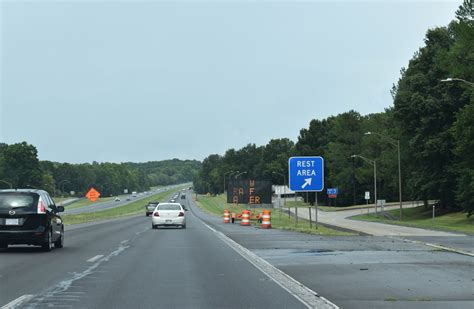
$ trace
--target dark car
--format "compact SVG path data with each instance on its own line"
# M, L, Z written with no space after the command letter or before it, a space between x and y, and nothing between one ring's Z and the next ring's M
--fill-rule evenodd
M64 245L64 228L63 221L58 213L64 211L64 206L56 206L54 202L47 192L42 190L20 189L15 190L0 190L0 248L4 249L13 244L20 244L41 246L44 251L50 251L53 247L61 249Z
M152 201L154 202L149 202L145 207L146 212L146 216L150 216L148 215L152 214L156 207L159 203L158 201Z

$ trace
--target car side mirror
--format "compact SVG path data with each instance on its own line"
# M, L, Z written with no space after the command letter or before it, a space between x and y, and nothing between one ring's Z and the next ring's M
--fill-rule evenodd
M58 206L56 207L58 212L64 212L65 209L64 206Z

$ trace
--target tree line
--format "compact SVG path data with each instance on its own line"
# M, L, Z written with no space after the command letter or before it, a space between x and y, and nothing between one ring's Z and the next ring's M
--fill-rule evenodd
M191 181L199 169L201 162L194 160L177 160L154 161L143 163L100 163L96 162L79 164L62 163L47 161L39 161L36 147L25 142L8 145L0 143L0 188L42 188L55 195L66 194L71 191L75 191L79 195L85 194L89 188L94 187L104 196L122 194L126 188L129 192L149 190L151 186L178 184Z
M271 180L275 184L283 184L288 171L288 157L299 155L319 155L325 158L325 187L339 187L337 203L342 206L364 203L364 191L373 191L373 167L354 155L359 155L377 161L377 189L379 198L394 201L398 200L398 175L397 142L400 142L403 200L436 200L443 209L465 209L469 217L474 211L474 86L468 82L474 81L474 15L470 1L465 0L456 12L456 18L447 26L428 30L425 37L425 45L416 52L406 68L402 68L400 80L392 87L393 106L380 113L362 115L353 110L321 120L313 119L307 128L302 128L296 143L286 138L274 139L264 146L257 146L252 143L238 150L229 149L223 155L215 154L209 155L203 162L201 169L194 179L194 187L198 192L215 194L224 192L224 176L231 171L246 172L239 177ZM325 204L330 203L327 195L323 192L318 194L318 200ZM466 81L446 79L450 77L462 79ZM315 197L312 193L309 197L311 203Z

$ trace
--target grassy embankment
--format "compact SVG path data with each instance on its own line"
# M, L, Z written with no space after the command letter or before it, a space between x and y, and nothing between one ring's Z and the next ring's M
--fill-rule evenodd
M368 214L351 217L352 219L398 225L446 231L450 231L464 233L474 235L474 216L467 218L466 213L461 212L447 213L436 215L434 220L432 220L432 211L431 207L427 208L421 206L419 207L403 209L403 221L392 220L372 214L366 215ZM393 217L397 218L399 215L399 209L388 211Z
M330 229L320 225L316 230L314 223L312 228L311 228L308 220L299 219L298 224L295 228L295 217L290 218L287 213L282 213L277 209L272 209L271 222L273 228L289 230L320 235L355 235L350 233L338 231L333 229ZM228 209L231 212L241 213L241 211L245 209L244 205L227 204L225 195L211 196L199 195L197 201L199 207L208 213L222 217L224 207ZM261 211L258 207L255 212L259 212ZM253 208L248 209L253 212Z
M108 197L104 198L100 198L95 202L93 202L89 200L86 198L82 198L64 207L67 209L73 209L80 208L84 207L89 206L95 203L102 203L111 201L115 198L113 197Z
M141 214L145 215L144 207L148 202L157 200L160 201L165 201L171 194L180 190L186 186L182 186L162 192L157 194L151 195L146 198L121 206L114 208L106 210L89 213L78 214L70 215L62 215L65 225L69 225L82 223L109 219L130 216L134 215Z

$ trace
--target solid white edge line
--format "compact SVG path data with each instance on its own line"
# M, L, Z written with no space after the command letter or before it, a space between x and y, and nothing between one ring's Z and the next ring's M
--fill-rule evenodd
M221 232L217 230L200 220L206 227L212 231L231 248L239 254L277 284L302 303L309 308L324 308L339 309L339 307L293 278L246 248L236 242Z
M33 295L26 294L28 295L23 295L5 305L0 308L3 309L9 309L16 308L21 305L21 304L30 300L35 296Z
M87 260L87 262L95 263L93 262L95 262L104 256L105 255L97 255Z
M411 243L424 245L438 249L449 252L468 256L473 257L474 257L474 253L469 252L440 245L429 243L421 241L408 239L404 238L400 238L405 242L409 242Z

